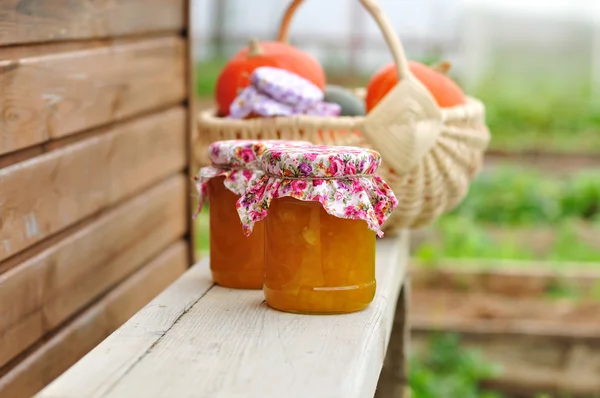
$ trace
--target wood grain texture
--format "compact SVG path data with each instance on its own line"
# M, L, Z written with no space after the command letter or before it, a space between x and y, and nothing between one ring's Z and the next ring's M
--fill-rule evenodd
M124 124L85 140L0 170L0 261L14 254L94 213L162 180L168 176L184 168L186 164L186 134L185 111L182 107L173 109Z
M187 246L183 240L171 246L154 260L133 275L52 337L0 378L0 398L25 398L33 395L94 347L185 271L188 265Z
M0 367L93 300L152 258L170 244L182 237L186 230L187 220L186 198L187 194L187 178L180 174L169 179L123 204L16 267L0 276Z
M408 255L407 232L400 237L378 241L377 270L378 289L374 302L365 310L357 313L337 316L312 316L283 313L270 309L264 304L262 292L228 289L210 285L208 261L203 260L160 296L41 393L39 397L178 397L320 397L373 397L385 354L393 322L395 306L403 279ZM189 285L197 285L195 292L189 292Z
M50 46L0 49L0 154L6 153L109 123L143 112L181 103L187 96L185 45L180 37L164 38L118 42L82 43L73 43Z
M120 0L104 1L82 0L1 0L0 5L0 45L61 40L83 39L181 30L184 26L184 0Z
M44 396L75 396L81 393L90 397L102 396L117 381L159 341L213 286L210 271L206 261L194 266L172 285L136 314L121 328L115 331L110 338L110 343L103 343L93 350L93 354L88 356L79 364L69 369L65 376L61 376ZM94 367L96 375L92 376L89 372L89 366Z

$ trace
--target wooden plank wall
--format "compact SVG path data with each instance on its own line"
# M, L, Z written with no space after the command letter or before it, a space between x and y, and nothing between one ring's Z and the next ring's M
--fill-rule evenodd
M190 210L191 189L188 170L192 112L187 0L124 0L102 1L80 0L1 0L0 5L0 398L28 397L37 392L95 346L185 271L192 261Z

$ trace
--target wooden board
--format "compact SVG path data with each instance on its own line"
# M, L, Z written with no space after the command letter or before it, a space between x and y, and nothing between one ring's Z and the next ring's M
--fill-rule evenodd
M185 100L188 90L186 84L185 45L180 37L115 42L81 43L0 49L0 136L0 154L6 153L85 130L147 111L178 104Z
M0 276L0 367L101 294L159 253L170 244L183 236L187 225L187 179L181 173L125 203L82 228L76 230L55 244Z
M73 39L85 39L178 30L184 28L184 0L124 0L102 1L78 0L1 0L0 5L0 45Z
M32 396L96 345L133 315L137 311L185 271L188 263L186 242L181 241L171 246L153 261L132 276L62 329L46 342L40 345L33 352L0 378L0 398L23 398Z
M30 160L0 169L0 261L12 256L39 241L151 185L184 168L186 164L186 118L184 108L176 108L124 124L80 142L53 151Z
M39 397L190 397L266 397L372 397L379 377L394 318L395 306L402 283L408 252L406 233L399 237L378 241L377 264L378 291L373 302L366 310L357 313L335 316L313 316L288 314L270 309L265 305L261 291L225 289L211 284L207 259L198 264L61 377L40 393Z

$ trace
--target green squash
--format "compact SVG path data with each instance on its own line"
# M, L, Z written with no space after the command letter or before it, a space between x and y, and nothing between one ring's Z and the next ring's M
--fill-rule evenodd
M343 87L335 85L326 85L324 93L324 101L328 102L335 103L341 106L341 116L364 116L366 113L364 101L362 101L351 92Z

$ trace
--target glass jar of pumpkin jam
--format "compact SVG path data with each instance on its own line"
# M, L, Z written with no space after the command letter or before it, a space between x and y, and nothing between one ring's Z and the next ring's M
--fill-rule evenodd
M345 313L357 311L366 308L374 297L376 287L375 276L375 232L369 229L367 223L361 220L353 220L338 218L327 213L319 202L307 201L286 197L273 200L266 219L256 224L258 233L262 233L260 223L266 221L265 250L265 277L263 289L268 303L272 307L285 311L307 313Z
M248 235L256 224L265 218L265 274L263 288L268 305L281 311L315 314L338 314L362 310L372 301L376 290L375 267L376 235L382 236L380 227L398 203L388 185L374 174L380 162L379 153L367 149L348 147L315 147L306 148L274 148L266 151L262 158L263 176L251 183L246 193L238 202L238 212Z
M210 218L209 222L210 240L210 266L213 281L221 286L246 289L260 289L263 284L264 262L264 221L256 224L256 233L248 237L244 236L238 215L236 211L236 203L240 196L229 190L224 184L225 177L222 176L209 180L209 206Z
M195 179L199 195L199 210L203 205L204 201L209 200L210 262L211 274L215 283L225 287L245 289L262 289L264 273L264 222L256 223L257 233L247 238L244 234L239 216L236 210L236 202L245 191L250 181L261 175L259 159L267 148L283 145L298 146L311 145L307 142L276 140L228 140L213 142L208 149L211 165L201 169Z

